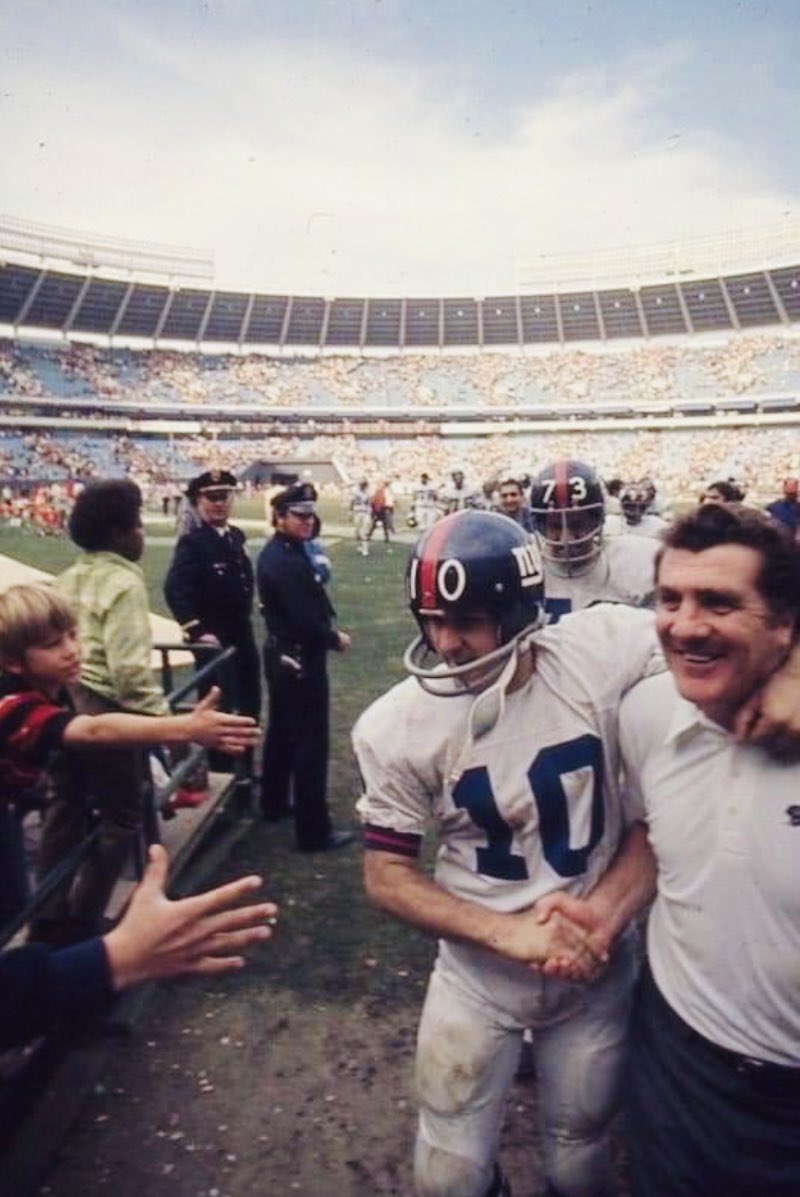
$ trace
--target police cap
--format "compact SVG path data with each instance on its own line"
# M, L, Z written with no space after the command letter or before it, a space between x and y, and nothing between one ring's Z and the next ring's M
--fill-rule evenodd
M277 515L284 515L289 511L295 514L304 515L310 515L315 513L315 504L317 497L316 489L311 483L305 482L295 484L277 493L271 500L271 505Z
M194 503L201 494L211 491L234 491L237 486L237 478L228 470L212 470L205 472L194 478L189 482L186 492L190 502Z

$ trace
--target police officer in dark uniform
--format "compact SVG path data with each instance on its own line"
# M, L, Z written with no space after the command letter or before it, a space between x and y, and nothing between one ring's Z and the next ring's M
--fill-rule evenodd
M233 646L237 649L230 672L214 680L222 689L222 706L256 718L260 717L260 666L251 623L254 583L253 568L246 550L244 532L228 523L237 483L235 476L227 470L216 470L203 473L190 482L186 494L199 519L197 526L179 539L166 577L164 590L167 603L190 644ZM230 768L231 757L219 759L215 755L211 767ZM210 682L200 689L203 693L210 688ZM201 665L206 659L205 655L197 661Z
M353 840L353 832L333 829L327 807L326 794L329 743L329 696L326 660L328 651L345 651L350 645L350 636L335 627L335 613L318 570L303 548L314 532L316 491L310 483L295 484L275 495L271 501L275 533L259 555L257 566L258 593L267 628L263 659L270 701L262 767L262 812L270 822L289 814L293 797L297 847L302 851L323 851L343 846Z

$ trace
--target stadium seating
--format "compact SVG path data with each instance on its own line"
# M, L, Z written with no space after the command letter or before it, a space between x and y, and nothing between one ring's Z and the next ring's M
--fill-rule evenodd
M0 265L0 321L20 329L42 329L141 337L198 344L205 341L255 345L346 348L375 347L469 347L603 341L787 324L800 320L800 266L645 286L637 290L613 288L497 297L379 299L265 295L96 279L87 275L9 264Z

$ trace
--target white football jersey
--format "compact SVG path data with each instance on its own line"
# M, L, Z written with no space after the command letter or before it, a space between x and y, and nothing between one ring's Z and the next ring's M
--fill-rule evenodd
M437 491L435 487L429 484L420 483L414 487L412 494L412 501L415 507L419 509L424 509L435 508L437 505Z
M652 538L632 537L623 534L606 540L598 557L586 572L572 576L561 576L544 558L545 590L545 608L553 623L570 612L584 609L594 603L613 602L636 606L646 605L652 600L654 589L654 561L661 544Z
M481 506L481 499L479 491L474 487L468 484L458 487L453 483L439 489L439 499L444 507L446 513Z
M350 507L354 517L370 513L371 509L371 504L369 492L358 488L352 495L350 503Z
M646 512L638 523L632 524L625 522L624 529L625 534L643 537L658 538L669 525L668 521L660 516L651 512Z
M505 912L520 911L551 890L564 888L581 895L591 889L607 869L618 846L624 821L620 789L617 714L622 696L638 679L662 668L652 613L603 604L535 634L535 672L521 688L505 696L505 707L493 727L478 739L470 740L467 720L475 698L468 694L445 698L427 693L414 678L401 682L361 714L352 736L365 787L357 808L366 828L367 845L415 855L425 831L433 824L439 845L435 874L438 884L456 895Z

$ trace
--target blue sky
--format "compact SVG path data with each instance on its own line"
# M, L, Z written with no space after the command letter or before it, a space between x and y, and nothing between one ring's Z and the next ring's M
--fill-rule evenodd
M797 70L800 5L796 0L647 0L516 0L28 0L0 8L0 133L3 213L102 233L213 248L220 285L327 295L498 294L516 290L519 266L549 252L646 243L769 223L800 213L800 164L794 127L800 110Z

